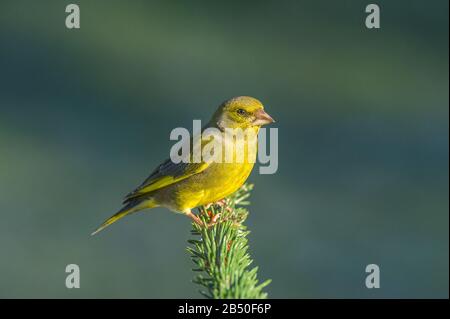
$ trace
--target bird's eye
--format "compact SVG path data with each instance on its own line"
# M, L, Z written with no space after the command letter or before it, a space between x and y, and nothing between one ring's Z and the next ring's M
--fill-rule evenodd
M245 110L241 109L239 109L238 108L237 113L242 116L247 114Z

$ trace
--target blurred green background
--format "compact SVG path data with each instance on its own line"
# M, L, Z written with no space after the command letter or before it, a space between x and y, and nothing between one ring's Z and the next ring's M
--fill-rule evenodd
M274 175L261 175L255 170L249 180L255 184L248 224L250 231L250 252L259 268L259 279L274 279L267 290L272 298L315 298L448 297L449 281L449 176L448 1L375 1L381 8L381 30L368 30L364 26L366 1L228 1L222 4L209 1L72 1L81 7L81 30L65 29L65 7L70 1L0 1L0 297L122 297L181 298L200 297L192 280L191 261L185 250L191 232L188 219L161 209L128 217L96 237L88 237L91 231L120 207L122 196L139 184L154 167L169 154L171 128L182 126L190 129L193 119L207 120L220 102L235 95L250 95L261 99L279 127L279 171ZM76 262L81 267L81 289L65 289L65 265ZM381 269L381 289L365 289L366 264L377 263Z

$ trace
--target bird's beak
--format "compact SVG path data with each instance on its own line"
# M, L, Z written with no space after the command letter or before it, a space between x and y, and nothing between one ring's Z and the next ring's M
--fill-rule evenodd
M253 121L253 125L259 125L259 126L268 124L273 123L276 121L268 114L263 110L261 109L255 112L255 120Z

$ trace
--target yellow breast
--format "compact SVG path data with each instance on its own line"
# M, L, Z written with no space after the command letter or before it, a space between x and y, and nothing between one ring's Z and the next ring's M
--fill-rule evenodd
M174 205L176 209L182 211L188 208L192 208L218 201L233 193L241 187L247 179L251 172L256 161L257 139L252 139L244 138L244 140L237 138L231 139L227 138L223 146L222 160L220 163L216 162L212 162L204 171L188 178L174 185L175 191ZM230 147L231 143L233 147L233 153L231 163L229 154L225 153L226 147ZM254 135L257 136L257 130Z

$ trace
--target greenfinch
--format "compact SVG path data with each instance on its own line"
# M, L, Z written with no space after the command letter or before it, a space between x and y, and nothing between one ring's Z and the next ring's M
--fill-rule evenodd
M108 226L127 215L146 209L158 207L165 207L175 212L183 213L197 223L202 224L199 217L192 212L193 208L204 205L208 206L221 200L238 190L244 183L252 171L256 156L257 139L251 139L247 136L236 135L230 139L225 136L228 129L240 129L257 135L262 125L268 124L275 121L264 110L263 104L257 99L246 96L240 96L229 99L221 104L208 123L202 130L202 134L212 128L219 133L210 135L205 140L202 135L200 144L202 151L212 139L230 140L234 150L228 161L224 160L224 155L220 155L222 160L206 160L202 158L197 162L192 160L195 147L190 147L189 160L176 163L172 160L168 159L158 166L142 184L126 196L123 202L123 208L104 222L92 235L96 234ZM243 160L238 158L239 154L243 154ZM255 152L250 153L253 146ZM193 145L192 138L189 144Z

